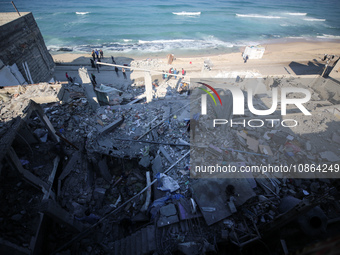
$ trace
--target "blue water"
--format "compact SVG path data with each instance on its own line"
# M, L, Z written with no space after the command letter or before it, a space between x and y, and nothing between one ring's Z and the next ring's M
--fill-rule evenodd
M19 11L31 11L35 17L49 50L56 51L61 47L66 47L76 52L88 52L95 48L101 48L106 52L129 54L147 55L153 53L170 53L181 54L190 53L195 54L229 52L249 44L257 44L275 40L305 39L310 40L340 40L340 0L290 0L280 1L270 0L248 1L213 1L175 0L171 1L103 0L28 0L16 0L15 3ZM8 3L0 3L1 11L14 11L13 6L6 0L2 0Z

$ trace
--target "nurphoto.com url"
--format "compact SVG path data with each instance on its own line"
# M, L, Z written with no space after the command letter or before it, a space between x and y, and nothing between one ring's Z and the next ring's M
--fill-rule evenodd
M224 173L258 173L262 174L271 173L338 173L340 169L340 164L304 164L276 165L266 164L247 166L223 165L215 164L217 165L205 165L197 166L193 169L195 173L205 173L209 174Z

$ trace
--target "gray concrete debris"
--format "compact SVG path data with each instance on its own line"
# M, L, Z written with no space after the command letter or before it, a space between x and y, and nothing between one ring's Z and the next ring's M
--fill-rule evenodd
M158 173L162 173L163 171L162 159L161 159L160 155L157 155L152 163L152 168L154 176L155 175Z
M145 156L141 158L139 162L139 165L143 166L144 168L148 168L151 162L150 163L150 158L149 156Z
M160 211L161 215L168 217L169 216L176 215L177 213L176 208L174 204L171 204L161 207Z
M322 158L328 160L326 161L335 162L340 161L340 157L333 152L331 151L323 151L325 152L320 152L321 159Z

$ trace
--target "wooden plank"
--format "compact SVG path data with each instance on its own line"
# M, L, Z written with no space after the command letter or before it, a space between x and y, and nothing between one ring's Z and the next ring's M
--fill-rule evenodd
M58 166L60 159L60 157L58 156L54 159L53 164L53 168L51 173L48 179L49 188L46 193L44 193L43 199L48 199L51 193L51 191L53 184L55 176Z
M75 163L80 159L80 153L81 152L78 151L74 152L71 158L64 169L59 177L59 180L63 180L74 168Z
M9 157L14 166L18 171L24 178L26 180L31 184L36 187L39 188L43 188L46 190L48 190L49 186L39 178L29 171L23 168L19 158L18 157L13 148L14 147L10 147L10 148L7 153L7 154Z

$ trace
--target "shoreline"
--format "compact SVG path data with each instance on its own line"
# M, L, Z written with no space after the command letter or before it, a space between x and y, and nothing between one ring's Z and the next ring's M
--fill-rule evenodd
M239 48L239 52L213 54L209 53L204 53L194 56L185 56L174 54L176 59L171 66L167 64L167 53L159 56L129 56L125 55L121 56L118 55L114 56L117 64L129 64L133 61L146 62L157 62L157 64L148 64L149 68L155 70L165 70L170 66L179 69L184 68L185 70L200 71L204 65L204 60L209 59L213 64L213 70L222 72L227 71L240 71L249 70L267 73L280 74L289 73L284 70L284 67L289 69L289 65L294 62L305 66L312 65L321 65L325 64L320 60L325 54L336 55L340 56L340 46L339 42L320 41L298 41L280 42L276 41L276 43L262 44L265 49L264 56L260 59L250 59L245 65L242 57L242 53L245 47ZM52 55L55 63L65 66L75 66L80 65L90 66L90 59L92 58L90 54L65 53L61 54ZM103 62L112 63L110 55L105 58L105 51Z
M118 52L104 51L104 58L105 56L105 52L109 59L112 54L115 57L132 58L135 60L140 60L150 58L156 59L165 57L169 54L175 54L175 57L182 58L209 57L229 54L238 53L242 53L246 46L247 45L237 45L229 48L219 49L218 48L212 49L205 49L201 51L197 51L189 50L185 52L181 50L175 50L172 52L165 51L163 52L141 52L125 52ZM276 39L264 40L260 43L248 44L249 46L254 45L260 45L264 47L274 45L288 45L292 43L323 44L323 43L338 44L340 43L340 39L326 38L278 38ZM76 55L91 58L91 52L88 53L76 51L49 51L53 58L58 60L59 58L62 62L64 57L68 54Z

